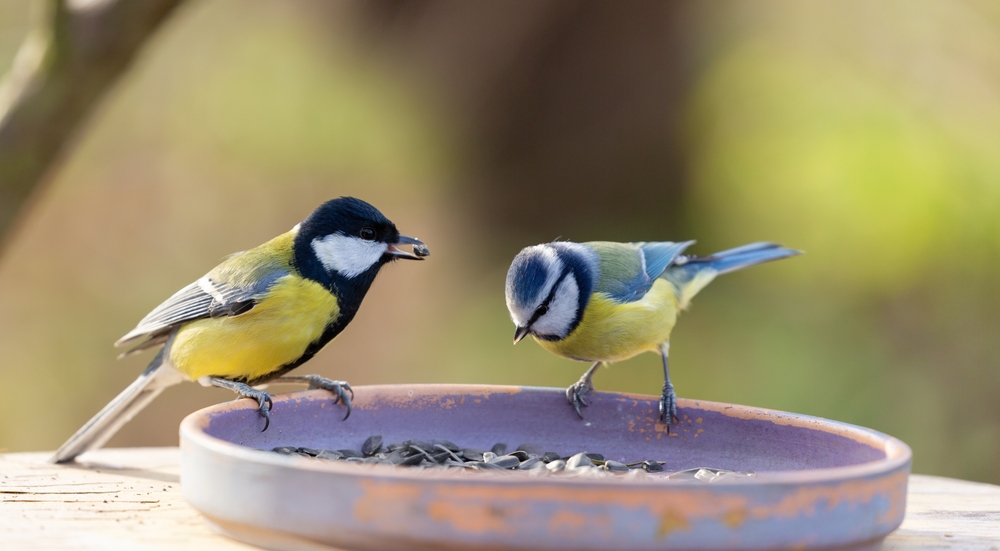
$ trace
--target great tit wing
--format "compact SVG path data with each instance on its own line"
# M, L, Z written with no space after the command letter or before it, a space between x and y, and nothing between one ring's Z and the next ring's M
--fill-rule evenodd
M637 246L644 257L644 269L649 278L652 280L659 278L666 270L670 266L674 263L685 249L692 245L696 241L692 241L682 242L645 242L633 243Z
M642 252L633 244L609 242L590 242L585 244L589 246L597 253L599 260L598 264L599 274L593 291L602 293L619 302L631 302L641 299L652 286L653 281L644 270Z
M151 339L138 347L135 351L159 344L173 328L182 323L202 318L240 315L252 309L258 299L265 295L278 279L288 275L288 271L279 268L264 272L258 271L253 279L244 278L236 283L227 277L227 270L221 270L225 263L205 276L183 288L154 309L142 319L136 327L116 342L114 346L122 346L144 337Z

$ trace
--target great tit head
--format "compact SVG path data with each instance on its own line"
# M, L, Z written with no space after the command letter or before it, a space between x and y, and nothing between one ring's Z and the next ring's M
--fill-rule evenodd
M335 274L347 279L352 279L364 274L371 276L384 264L396 259L422 260L429 253L423 243L417 239L401 235L394 224L372 205L352 197L342 197L324 203L298 226L295 240L296 256L300 264L313 265L317 264L329 275ZM400 249L399 245L413 245L414 254Z
M514 339L515 344L529 334L541 340L557 341L565 338L578 326L592 291L597 269L596 255L586 246L568 242L557 242L524 248L514 259L508 272L506 282L506 304L516 328Z

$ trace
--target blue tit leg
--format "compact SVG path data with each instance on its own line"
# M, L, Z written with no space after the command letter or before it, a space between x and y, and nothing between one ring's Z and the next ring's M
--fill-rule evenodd
M589 391L594 390L592 380L595 370L603 363L599 361L594 363L576 383L567 388L566 393L566 397L568 401L574 408L578 416L582 419L583 417L579 406L588 406L584 397Z
M352 406L351 401L354 396L351 386L345 381L338 381L325 378L318 375L305 375L303 376L282 376L272 381L282 383L307 383L310 390L321 389L329 391L333 393L335 397L334 403L342 402L346 408L345 421L350 415Z
M668 424L679 420L677 415L676 396L674 389L669 377L668 365L669 343L663 343L660 347L661 354L663 362L664 383L659 405L660 416L660 420Z
M266 431L269 426L270 420L270 411L273 406L272 398L267 392L256 389L244 383L232 381L225 379L214 377L209 377L209 383L213 386L228 389L235 392L241 396L252 399L258 402L260 414L265 418L265 425L261 432Z

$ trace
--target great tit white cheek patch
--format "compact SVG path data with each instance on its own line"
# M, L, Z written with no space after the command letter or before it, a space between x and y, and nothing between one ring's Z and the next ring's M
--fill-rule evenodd
M336 233L320 238L314 239L311 244L317 257L327 270L338 272L347 278L353 278L365 272L377 263L386 251L389 245L378 241L370 241L351 236Z

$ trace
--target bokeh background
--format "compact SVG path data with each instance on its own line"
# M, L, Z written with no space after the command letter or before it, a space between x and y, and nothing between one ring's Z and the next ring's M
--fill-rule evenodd
M189 0L173 14L87 120L7 237L0 263L0 380L3 384L0 447L8 451L53 449L140 373L150 355L116 361L112 344L154 306L232 252L249 248L293 226L325 199L352 194L374 203L406 233L426 240L433 254L425 263L399 263L382 272L353 324L303 369L360 384L441 382L568 386L587 366L547 354L531 341L515 347L502 293L506 267L520 247L551 240L698 240L696 254L767 239L805 250L807 255L722 277L702 293L679 323L672 340L672 375L680 396L789 410L865 425L901 438L915 450L914 471L1000 483L1000 7L992 0L662 3L658 2L409 2ZM183 385L170 389L110 441L113 446L174 445L178 422L191 411L232 397L226 391ZM598 389L657 394L662 383L658 357L646 354L597 373ZM0 4L0 71L7 71L31 24L32 1L4 0Z

